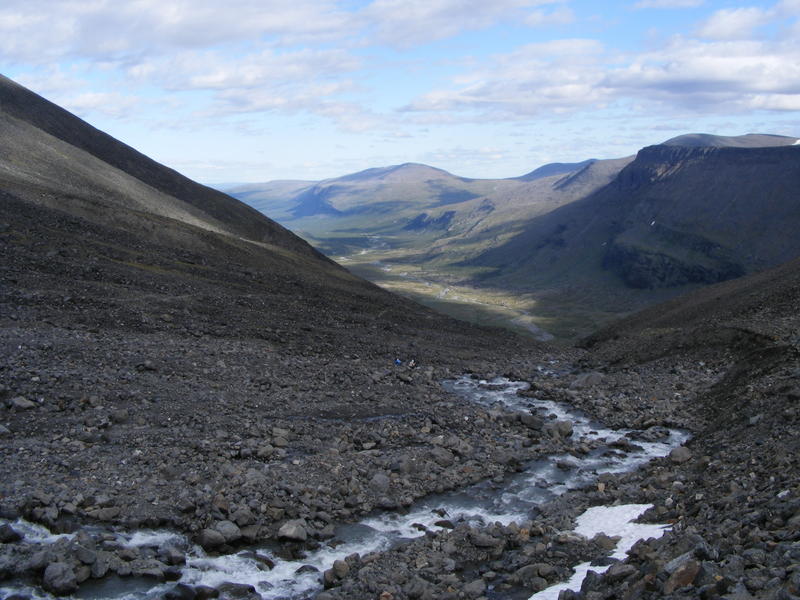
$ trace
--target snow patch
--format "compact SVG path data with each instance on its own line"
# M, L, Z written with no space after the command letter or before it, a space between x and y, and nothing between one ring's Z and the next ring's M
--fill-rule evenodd
M611 537L621 536L611 557L622 560L626 557L627 553L639 540L660 537L669 529L668 525L634 523L635 520L653 506L648 504L631 504L618 506L598 506L587 509L577 520L575 532L590 539L601 532ZM575 573L568 581L552 586L531 596L529 600L557 600L560 593L565 590L579 590L585 576L591 570L600 574L608 570L610 566L593 566L588 561L574 567Z

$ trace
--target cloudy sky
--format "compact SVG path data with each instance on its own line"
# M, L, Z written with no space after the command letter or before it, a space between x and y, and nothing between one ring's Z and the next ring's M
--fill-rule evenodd
M548 162L624 156L684 132L708 132L729 135L763 131L800 137L800 1L626 0L603 2L570 0L148 0L4 0L0 6L0 68L2 72L159 161L205 183L328 178L374 166L421 161L471 178L517 176Z

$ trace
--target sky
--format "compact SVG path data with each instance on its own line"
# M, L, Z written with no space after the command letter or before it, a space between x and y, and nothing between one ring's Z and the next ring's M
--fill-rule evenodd
M419 161L467 177L513 177L547 163L627 156L646 146L692 131L734 136L751 132L800 136L800 1L629 0L604 2L571 0L148 0L4 0L0 5L0 72L71 111L98 128L192 178L205 183L257 182L280 179L320 180L379 166Z

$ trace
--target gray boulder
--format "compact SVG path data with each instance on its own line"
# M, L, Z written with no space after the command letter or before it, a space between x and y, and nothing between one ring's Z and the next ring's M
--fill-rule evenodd
M681 446L674 449L670 452L669 457L672 462L676 464L681 464L686 462L690 460L692 456L691 452L686 446Z
M62 562L55 562L48 565L43 576L43 586L46 590L51 592L56 595L66 595L78 590L78 584L75 572L69 564Z
M370 481L370 486L374 491L379 492L385 492L389 487L390 483L390 479L384 474L379 472L372 477Z
M35 408L37 405L36 403L22 396L13 397L9 402L10 407L19 410L26 410Z
M295 520L291 521L288 521L281 526L278 531L278 535L279 539L294 541L306 541L308 535L305 526L305 522L301 520Z
M198 542L205 550L213 550L225 544L225 538L220 532L214 529L204 529L199 533Z
M453 453L446 449L440 447L436 447L430 451L430 455L433 460L438 464L443 467L448 467L452 465L454 461L454 457Z
M240 528L232 521L224 520L215 523L214 528L217 531L222 535L226 543L231 543L237 541L242 537Z

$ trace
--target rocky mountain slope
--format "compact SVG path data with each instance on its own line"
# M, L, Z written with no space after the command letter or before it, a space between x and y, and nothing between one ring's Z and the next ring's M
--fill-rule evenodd
M250 238L232 199L215 195L226 211L181 201L137 177L154 165L121 168L42 131L17 110L5 123L26 151L18 156L9 144L0 158L0 376L0 598L64 596L120 597L133 592L151 598L282 598L266 579L311 578L315 586L298 597L398 600L526 597L568 577L574 565L593 558L612 565L606 576L592 575L569 599L631 598L790 599L800 594L797 545L800 540L798 315L799 263L707 288L614 326L585 341L588 349L557 349L504 332L453 321L357 278L261 219ZM588 484L569 489L505 524L428 510L412 542L350 554L318 570L304 561L310 554L347 548L342 532L364 529L359 520L419 510L418 500L456 489L468 499L476 482L488 493L529 477L519 471L551 461L556 480L593 455L626 459L652 440L663 440L669 427L683 427L694 436L688 444L629 473L592 473ZM644 518L673 527L662 539L639 542L625 562L610 558L614 532L588 539L571 532L575 519L587 506L652 503ZM468 400L447 391L440 382L467 373L489 380L499 374L531 384L514 397L523 411ZM619 430L604 441L574 434L570 418L524 406L540 399L568 403ZM503 390L503 382L474 382L477 390ZM96 179L76 165L92 156ZM245 567L258 574L252 583L236 580ZM78 139L88 134L69 116ZM195 542L209 555L198 559Z
M153 213L214 231L227 233L257 242L273 244L306 254L315 254L309 246L262 214L218 191L198 184L103 133L63 109L0 75L0 141L3 159L0 169L0 182L5 190L39 204L74 212L96 219L117 218L127 211ZM97 210L98 206L112 206L112 211Z
M795 190L800 182L800 147L789 144L794 138L777 138L783 145L767 147L711 146L680 145L676 142L644 148L605 188L529 221L522 232L504 244L466 262L470 265L488 269L481 278L485 285L530 290L549 290L555 303L577 293L599 309L614 310L619 314L701 285L721 281L779 264L800 254L800 246L794 232L800 224L800 208Z
M273 539L286 520L305 519L308 539L324 539L326 528L368 512L379 504L401 506L420 496L511 470L508 453L514 440L486 445L507 428L501 421L481 422L478 407L454 406L437 381L470 370L529 370L543 356L540 346L501 331L478 328L438 315L351 275L266 218L233 199L186 180L10 82L4 82L0 115L4 128L0 186L0 338L0 518L25 517L59 532L84 527L171 527L214 549L224 550L246 541ZM102 548L100 563L75 563L74 545L37 554L42 544L5 543L15 537L4 528L0 546L0 580L29 581L57 593L70 593L82 581L117 573L164 577L170 561L143 556L132 563L112 548ZM461 449L459 470L446 470L434 460L442 432L473 441ZM238 529L220 542L215 523L236 521ZM391 487L371 483L377 474L393 474ZM67 574L57 584L46 570ZM398 464L414 465L398 478ZM404 366L413 358L418 368Z

